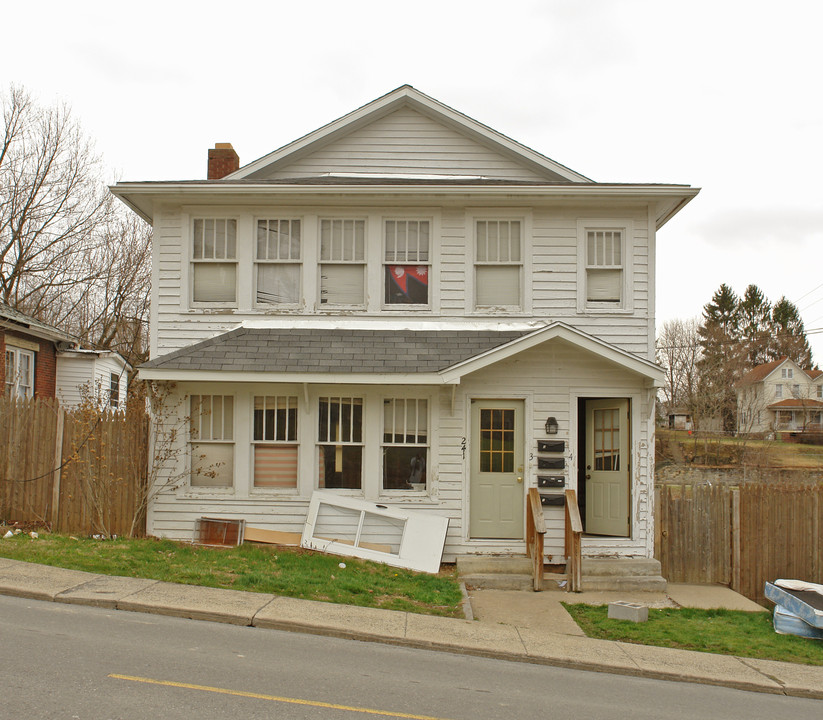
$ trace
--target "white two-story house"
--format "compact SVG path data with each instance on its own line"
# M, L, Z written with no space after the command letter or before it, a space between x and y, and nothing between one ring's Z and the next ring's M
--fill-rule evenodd
M147 517L150 534L190 539L197 517L243 518L253 526L300 533L312 492L319 489L387 506L422 510L449 517L444 560L465 554L523 554L526 489L537 486L546 496L576 489L585 528L583 555L651 557L653 552L652 502L655 393L664 376L654 362L656 234L698 191L685 185L596 183L410 87L404 86L242 168L230 144L211 149L209 180L118 183L112 192L154 227L151 360L140 368L140 377L169 389L188 425L164 477L175 479L153 500ZM546 505L546 559L563 557L563 505Z
M738 434L770 434L776 432L801 432L820 429L823 416L823 372L819 370L805 370L790 358L785 357L757 366L745 374L737 384L737 408Z

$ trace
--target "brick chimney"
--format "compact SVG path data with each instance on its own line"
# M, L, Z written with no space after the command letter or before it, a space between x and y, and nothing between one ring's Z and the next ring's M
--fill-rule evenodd
M214 148L208 150L208 168L207 179L211 180L223 178L239 169L239 157L230 143L216 143Z

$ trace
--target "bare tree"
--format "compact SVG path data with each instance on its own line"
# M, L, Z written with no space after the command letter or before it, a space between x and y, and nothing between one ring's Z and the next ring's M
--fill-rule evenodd
M134 364L145 359L150 283L151 229L134 215L115 204L103 178L103 163L66 106L45 107L36 103L24 89L13 86L2 99L3 126L0 150L0 300L79 337L86 344L118 351Z
M700 359L700 338L697 331L698 323L696 319L683 320L673 319L664 323L657 340L657 361L664 368L666 375L665 384L662 389L664 405L669 414L676 408L683 408L695 419L699 416L698 399L698 382L699 378L698 363Z
M4 123L0 145L0 300L40 317L49 313L49 306L62 292L96 277L98 269L91 257L100 242L98 231L112 212L113 200L102 180L102 165L99 157L66 106L41 107L21 88L13 86L2 101Z

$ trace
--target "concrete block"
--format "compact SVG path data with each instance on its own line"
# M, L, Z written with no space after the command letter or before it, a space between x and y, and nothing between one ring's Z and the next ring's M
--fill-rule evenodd
M621 601L608 603L608 618L613 619L628 620L634 622L644 622L648 620L648 607L638 603L633 603Z

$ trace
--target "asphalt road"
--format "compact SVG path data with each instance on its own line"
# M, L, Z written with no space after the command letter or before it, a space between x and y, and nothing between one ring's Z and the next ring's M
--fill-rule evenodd
M54 718L111 719L201 719L308 718L435 718L444 720L541 718L587 720L659 720L681 718L798 720L823 718L823 702L697 685L570 670L291 633L28 600L0 596L0 719L21 720Z

